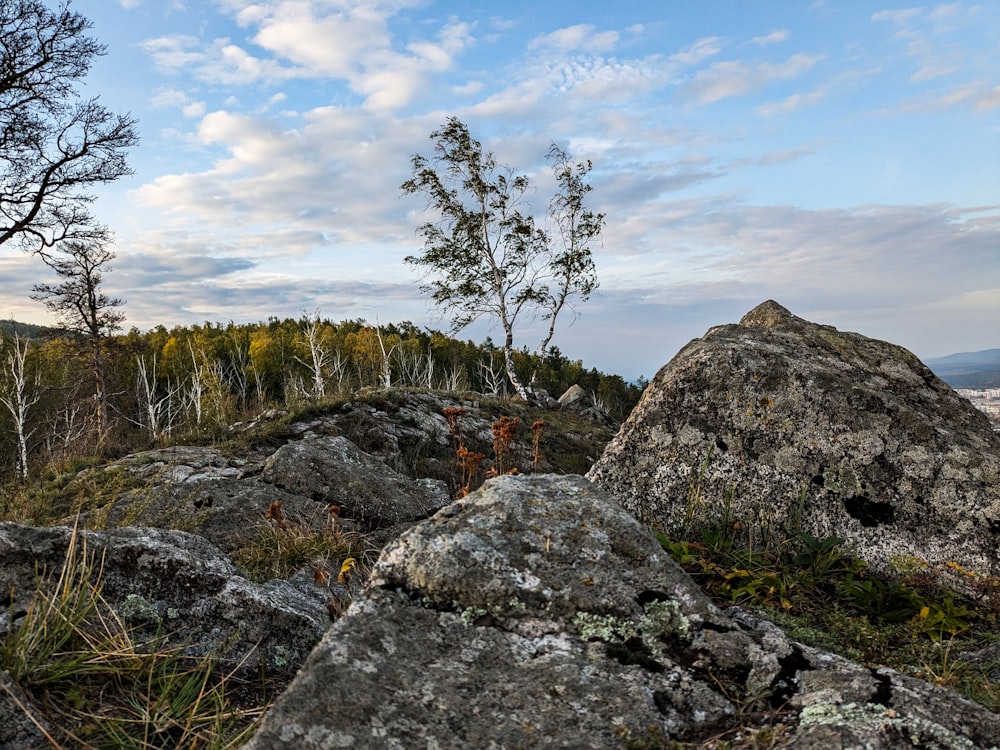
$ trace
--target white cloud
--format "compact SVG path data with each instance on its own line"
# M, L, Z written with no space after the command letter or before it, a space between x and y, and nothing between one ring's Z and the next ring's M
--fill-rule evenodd
M954 74L959 69L955 66L944 66L933 64L921 68L911 75L911 80L915 82L921 82L937 78Z
M563 53L579 51L594 53L606 52L614 48L619 40L619 33L612 31L596 32L594 25L584 24L579 24L554 31L537 37L529 43L528 48L533 49L541 47L550 48Z
M950 4L943 4L936 7L930 14L930 18L934 19L949 18L959 15L962 9L962 5L959 3L952 3Z
M943 91L932 91L904 101L899 107L901 111L911 113L934 112L965 108L981 112L988 112L1000 107L1000 86L994 86L978 81L955 86Z
M159 88L150 99L152 106L157 108L182 107L188 104L190 100L186 92L175 88Z
M991 89L981 91L975 100L974 108L978 111L989 111L995 109L1000 108L1000 86L996 86Z
M691 81L682 88L682 93L701 104L709 104L729 97L745 95L760 90L775 80L789 80L799 77L812 68L823 57L816 55L797 53L781 63L772 63L764 61L726 61L715 63L706 69L699 71Z
M700 39L689 46L671 56L671 60L682 65L694 65L706 59L717 55L723 47L722 38L713 36Z
M827 95L827 87L821 87L809 92L792 94L779 102L762 104L756 108L756 112L763 117L770 117L789 113L806 107L815 105L825 99Z
M764 45L773 44L787 40L790 36L790 31L786 29L779 29L781 30L776 30L766 35L754 37L750 40L752 44Z
M901 25L920 15L922 11L918 8L905 8L907 9L887 10L878 11L871 16L872 20L877 21L887 21Z

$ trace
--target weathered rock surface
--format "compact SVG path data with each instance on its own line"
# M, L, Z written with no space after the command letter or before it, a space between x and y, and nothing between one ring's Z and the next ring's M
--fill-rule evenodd
M787 735L796 747L827 747L834 736L878 748L986 747L1000 743L1000 726L994 714L949 692L886 670L873 671L789 640L774 626L741 614L733 618L717 609L641 525L609 495L580 477L501 477L408 530L384 550L366 590L322 640L288 690L269 711L249 749L534 747L603 748L713 737L739 724L739 701L767 694L773 707L787 706Z
M284 516L305 527L321 529L329 520L324 506L305 495L288 492L259 478L262 463L229 458L214 448L181 446L131 454L107 466L86 471L76 478L67 493L81 495L86 503L95 507L82 515L82 525L96 529L137 526L171 529L197 533L225 551L230 552L262 525L271 502L282 502ZM102 488L103 502L93 500L98 487Z
M319 589L314 596L280 579L259 585L246 580L222 552L199 536L183 532L143 528L125 528L99 532L82 532L88 552L99 562L102 597L132 626L154 633L162 629L171 644L194 656L217 654L230 669L240 664L234 676L258 682L262 673L279 680L289 680L330 623L326 608L329 592ZM39 575L59 575L73 532L67 527L36 528L6 523L0 525L0 588L6 595L6 606L0 616L0 639L17 623L31 601Z
M982 574L1000 574L1000 436L991 430L988 420L904 348L803 320L771 300L750 311L737 325L717 326L683 348L655 377L635 410L587 476L616 496L634 516L667 532L704 523L738 520L749 533L765 535L798 528L817 536L840 535L877 570L914 557L938 566L950 560Z
M427 479L414 481L395 472L381 459L362 452L344 437L314 436L287 443L263 461L248 462L229 459L213 448L181 447L136 453L98 470L91 470L78 477L68 491L83 494L99 484L109 496L100 506L83 514L83 524L94 529L132 525L176 529L199 534L228 552L255 534L272 502L281 502L284 517L303 527L321 530L328 521L328 505L341 505L341 516L352 528L367 532L379 529L391 529L432 514L449 501L448 488L442 481Z
M262 479L293 494L304 496L326 505L333 503L341 507L341 517L353 519L365 532L427 518L450 501L447 485L440 481L428 479L414 480L392 471L381 459L365 454L344 437L316 437L293 442L278 449L264 464Z

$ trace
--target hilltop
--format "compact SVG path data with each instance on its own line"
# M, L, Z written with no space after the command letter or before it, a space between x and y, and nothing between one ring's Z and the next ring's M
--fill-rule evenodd
M933 370L935 374L954 388L962 388L983 389L1000 387L1000 347L974 352L956 353L942 357L925 360L926 364Z

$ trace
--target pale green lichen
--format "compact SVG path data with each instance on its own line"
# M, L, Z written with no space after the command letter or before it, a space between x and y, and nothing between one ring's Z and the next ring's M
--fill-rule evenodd
M966 737L961 736L939 724L914 715L905 715L881 705L848 703L843 704L819 703L804 708L799 717L800 726L819 725L845 726L856 731L875 733L882 735L891 732L919 747L931 750L976 750L977 745ZM987 750L998 750L995 746Z
M288 650L282 645L279 644L274 647L273 652L273 661L275 665L280 668L287 666L289 658Z
M841 466L835 471L828 471L823 474L824 482L824 489L838 494L852 496L861 493L861 484L855 472L850 468L845 466Z
M683 614L678 603L674 600L648 602L645 606L645 616L640 620L638 629L643 639L656 654L663 638L676 638L682 641L691 641L690 622Z
M576 613L572 623L582 638L586 640L595 639L607 642L614 642L626 640L636 635L636 624L631 621L622 619L611 615L604 615L582 611Z
M480 618L490 614L487 610L479 607L464 608L460 613L460 618L463 624L467 625L471 625Z
M656 659L669 662L669 651L666 647L666 641L670 638L688 642L691 638L690 620L683 615L677 602L673 600L648 602L644 608L644 615L637 620L627 619L611 615L588 612L579 612L574 616L573 625L584 640L595 639L610 643L622 642L634 637L639 637Z
M507 602L492 604L486 607L477 606L463 607L456 601L452 601L452 607L459 611L459 615L462 622L467 625L472 625L481 617L489 616L499 619L513 617L524 614L527 610L525 603L517 598L511 598Z
M155 606L138 594L128 594L119 608L119 613L124 620L134 623L144 623L159 624L161 620Z

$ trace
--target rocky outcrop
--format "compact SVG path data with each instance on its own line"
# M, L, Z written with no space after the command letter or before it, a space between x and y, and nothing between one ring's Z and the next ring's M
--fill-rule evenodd
M440 481L429 479L413 480L392 470L380 459L360 451L352 442L342 437L317 437L290 443L278 449L264 464L262 475L264 481L294 494L308 497L323 504L339 506L341 517L353 519L362 530L368 532L411 522L428 517L450 501L447 485Z
M284 516L305 527L321 530L328 520L325 507L308 496L286 491L260 478L262 463L227 457L215 448L178 446L132 454L105 466L81 473L67 488L66 494L81 496L89 507L81 516L81 525L94 529L140 526L186 531L197 534L229 553L256 532L265 522L265 515L273 502L282 502Z
M772 625L742 614L732 617L716 608L660 547L654 538L610 496L581 477L500 477L405 532L382 552L366 590L324 637L290 687L269 711L249 748L468 748L665 746L670 740L711 738L739 725L741 712L756 699L786 717L780 728L792 747L827 747L833 738L874 748L991 746L1000 743L1000 728L993 714L945 690L886 670L871 670L793 642Z
M84 546L95 562L94 583L99 585L102 597L137 632L166 633L167 643L195 656L215 653L228 665L240 665L233 675L255 681L263 672L278 679L290 679L329 624L326 605L330 592L317 587L313 594L280 579L261 584L247 581L222 552L201 537L183 532L131 527L100 532L78 532L77 548ZM0 639L19 621L35 593L39 577L58 576L75 533L68 527L37 528L5 523L0 525L0 589L6 594L6 607L0 617Z
M365 454L343 437L314 436L292 441L279 448L264 461L248 462L227 458L214 448L182 447L136 453L98 470L92 470L77 478L68 492L82 494L100 485L106 498L82 517L85 525L93 529L135 525L182 530L197 533L228 552L246 541L261 527L272 503L281 502L283 517L303 527L319 531L329 522L328 506L337 505L342 525L365 533L378 530L391 534L407 523L429 516L449 501L448 487L441 481L430 479L413 480L397 473L379 458Z
M272 503L281 502L283 516L301 528L319 532L328 527L330 506L337 506L342 529L373 534L372 543L380 545L416 520L426 518L448 502L460 485L455 451L456 443L491 456L494 437L490 428L499 415L509 413L521 420L510 457L515 466L543 471L582 473L591 465L614 433L606 423L571 411L558 417L558 429L545 428L538 453L532 450L531 422L546 415L514 403L483 406L475 400L458 400L430 393L391 392L373 393L285 425L277 424L288 415L273 414L235 430L252 437L254 430L271 431L256 447L235 452L211 447L181 446L139 452L78 474L62 488L60 522L70 524L80 510L84 527L98 529L135 525L182 530L199 534L229 553L259 534ZM461 410L456 435L451 435L444 409Z
M683 348L654 378L635 410L587 476L616 496L634 516L669 533L701 524L739 523L746 533L765 537L799 529L820 537L839 535L876 569L923 561L937 566L952 561L980 574L1000 575L1000 439L983 416L902 347L803 320L771 300L750 311L738 324L715 327Z

